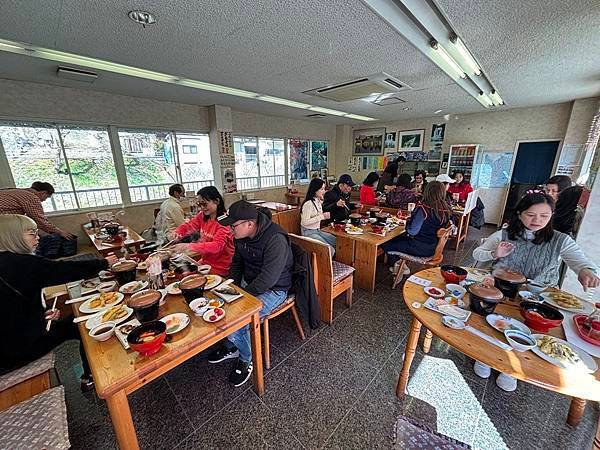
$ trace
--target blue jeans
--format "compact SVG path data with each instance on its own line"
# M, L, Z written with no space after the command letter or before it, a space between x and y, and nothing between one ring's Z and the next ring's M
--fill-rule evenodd
M247 325L234 332L227 337L230 343L234 344L240 352L240 359L246 363L250 363L252 359L251 343L250 340L249 326ZM284 302L287 297L287 291L269 291L256 296L264 304L259 314L261 319L267 315L278 306Z
M320 229L309 229L301 226L301 232L302 236L309 237L324 243L330 247L332 256L335 254L336 246L336 238L335 236Z

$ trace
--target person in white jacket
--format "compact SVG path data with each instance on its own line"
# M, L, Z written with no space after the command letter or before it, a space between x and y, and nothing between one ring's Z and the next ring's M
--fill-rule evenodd
M175 237L175 231L179 226L185 222L185 215L179 199L185 196L185 188L180 184L174 184L169 187L169 198L162 203L159 211L156 217L154 226L157 236L157 243L160 245L164 244Z
M492 268L504 268L519 272L539 284L550 286L558 286L561 260L578 275L578 279L584 289L594 288L600 285L600 279L597 275L597 267L588 260L576 242L569 235L553 230L551 220L554 210L554 201L549 195L539 191L531 191L520 200L507 228L499 230L488 237L483 244L473 251L473 256L476 261L492 261ZM501 373L495 382L501 389L510 392L517 388L517 380L511 376ZM483 378L489 378L491 371L489 366L476 361L474 367L475 374Z
M309 237L320 241L330 246L331 254L335 255L336 241L335 236L320 229L321 221L330 219L330 212L323 212L322 207L325 190L325 181L319 178L314 178L310 182L306 196L301 208L301 232L303 236Z

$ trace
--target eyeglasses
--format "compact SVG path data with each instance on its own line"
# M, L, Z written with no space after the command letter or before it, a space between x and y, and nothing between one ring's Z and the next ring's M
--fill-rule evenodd
M250 221L246 220L244 221L243 221L239 223L234 225L235 224L230 225L231 230L235 230L236 228L237 227L245 223L249 222Z
M38 230L39 229L35 229L33 230L24 231L26 232L24 233L32 236L37 236L39 235Z

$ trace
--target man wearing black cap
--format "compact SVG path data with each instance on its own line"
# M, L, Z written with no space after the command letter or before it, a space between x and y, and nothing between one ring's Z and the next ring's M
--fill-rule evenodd
M270 212L259 208L248 202L241 200L232 204L227 215L221 216L218 220L221 225L230 227L234 236L235 251L230 268L229 275L237 285L243 285L245 290L260 299L263 304L260 314L261 318L267 315L275 308L285 301L292 282L293 255L288 234L278 225L272 222ZM226 343L209 357L209 363L218 363L227 359L240 357L229 376L229 381L237 387L243 384L249 379L253 369L249 330L248 325L228 336Z
M355 184L349 174L344 174L340 176L336 185L324 195L323 208L323 212L330 212L331 220L344 220L348 219L350 212L358 207L350 202L350 192Z

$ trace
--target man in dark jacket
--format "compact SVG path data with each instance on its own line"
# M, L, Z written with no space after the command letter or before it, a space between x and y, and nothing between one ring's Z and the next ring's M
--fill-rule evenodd
M347 220L352 209L356 209L356 205L350 203L350 192L355 184L349 174L344 174L339 177L338 182L332 189L325 193L322 207L324 212L330 212L331 220Z
M234 236L235 251L230 268L229 276L234 280L235 284L244 286L245 290L260 299L263 304L260 314L263 318L286 300L288 291L292 284L292 275L293 257L288 234L278 225L272 222L270 214L259 209L251 203L241 200L231 205L228 214L219 218L219 224L226 226L230 226ZM248 325L228 336L229 343L216 350L209 358L209 363L218 363L227 359L240 357L229 376L229 381L237 387L243 384L249 379L253 369L249 330Z

